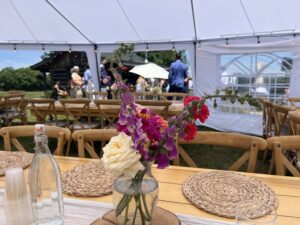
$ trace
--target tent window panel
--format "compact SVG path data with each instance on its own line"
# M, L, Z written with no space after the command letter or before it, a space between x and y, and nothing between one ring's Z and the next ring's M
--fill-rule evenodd
M260 98L265 98L271 101L279 103L286 103L288 96L290 84L290 78L293 60L292 59L292 52L271 52L269 53L241 54L229 55L221 55L220 65L222 73L221 76L221 88L229 88L233 90L237 90L242 94L250 94L255 97ZM227 101L222 101L222 111L226 112L248 114L261 114L261 110L260 112L247 104L242 105L238 103L232 104Z

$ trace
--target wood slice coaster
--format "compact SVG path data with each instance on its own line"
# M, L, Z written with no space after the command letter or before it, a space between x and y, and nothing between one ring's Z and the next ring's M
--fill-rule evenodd
M264 216L270 214L272 210L277 208L278 202L277 198L273 191L268 186L261 182L252 178L234 172L226 171L210 171L212 172L198 173L194 174L187 178L183 185L182 189L185 196L196 206L212 214L229 218L235 218L236 208L237 205L240 201L251 200L262 204L254 210L249 211L249 218L255 218Z
M113 189L113 185L114 175L104 167L103 163L99 159L99 161L83 164L76 166L69 170L63 175L62 180L63 187L64 193L75 196L86 197L99 197L105 195L111 194Z
M153 219L151 223L153 225L180 225L181 223L177 216L171 212L167 210L157 207L154 212L153 215ZM91 225L119 225L116 218L114 210L112 210L107 213L103 215L102 219L98 219L94 221Z
M4 151L0 151L0 176L6 175L5 174L5 170L9 168L18 167L24 168L28 167L31 163L32 162L33 154L32 154L25 152L16 152Z

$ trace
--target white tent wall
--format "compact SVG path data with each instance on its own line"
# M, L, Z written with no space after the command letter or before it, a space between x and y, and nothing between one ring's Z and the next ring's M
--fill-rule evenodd
M223 41L202 43L197 49L197 61L196 94L200 96L207 94L213 94L215 90L220 88L221 80L220 57L223 54L265 53L272 52L288 51L293 53L293 67L290 80L290 96L300 96L300 91L299 87L300 81L300 39L291 37L261 38L259 45L257 42L257 38L242 39L236 40L229 40L228 45ZM220 108L216 109L212 107L212 102L208 102L210 109L211 115L205 124L208 126L219 130L228 131L235 131L245 133L249 133L257 135L262 135L262 115L252 115L229 113L221 112Z

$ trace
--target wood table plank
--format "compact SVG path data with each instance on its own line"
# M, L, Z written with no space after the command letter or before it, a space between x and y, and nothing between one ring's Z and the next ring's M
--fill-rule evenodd
M157 169L154 164L153 175L158 179L160 188L158 205L161 207L176 213L185 214L224 221L234 221L232 220L212 215L201 210L194 206L186 199L182 193L181 186L187 177L196 172L203 172L210 171L207 169L181 167L171 166L164 170ZM278 216L278 225L300 225L300 207L298 207L300 200L300 178L279 176L260 174L242 173L245 175L250 176L258 180L260 180L272 188L278 197L279 201L279 205L277 210ZM98 159L87 159L57 156L57 157L62 173L77 165L97 160ZM112 195L109 195L97 198L81 198L68 196L64 195L67 197L91 201L111 203L112 201ZM4 177L0 177L0 187L4 187ZM28 177L28 168L25 171L25 177Z

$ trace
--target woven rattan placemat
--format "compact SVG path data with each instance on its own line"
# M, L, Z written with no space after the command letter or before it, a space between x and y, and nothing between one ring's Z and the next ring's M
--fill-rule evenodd
M5 174L5 170L9 168L16 167L20 167L24 168L28 167L31 163L32 162L33 154L28 153L24 152L16 152L4 151L0 151L0 176L6 175Z
M271 213L270 207L271 205L271 209L275 209L278 204L277 198L273 191L266 185L259 181L252 178L234 172L226 171L210 171L212 172L198 173L194 174L187 178L183 185L183 193L194 205L212 214L224 217L233 218L235 217L237 203L247 200L253 200L264 204L258 204L261 206L250 213L248 218L257 218ZM268 204L268 208L264 205Z
M63 176L62 181L64 193L71 195L85 197L97 197L113 193L112 192L113 186L114 175L105 168L101 160L98 161L84 164L82 164L74 167L66 172Z

